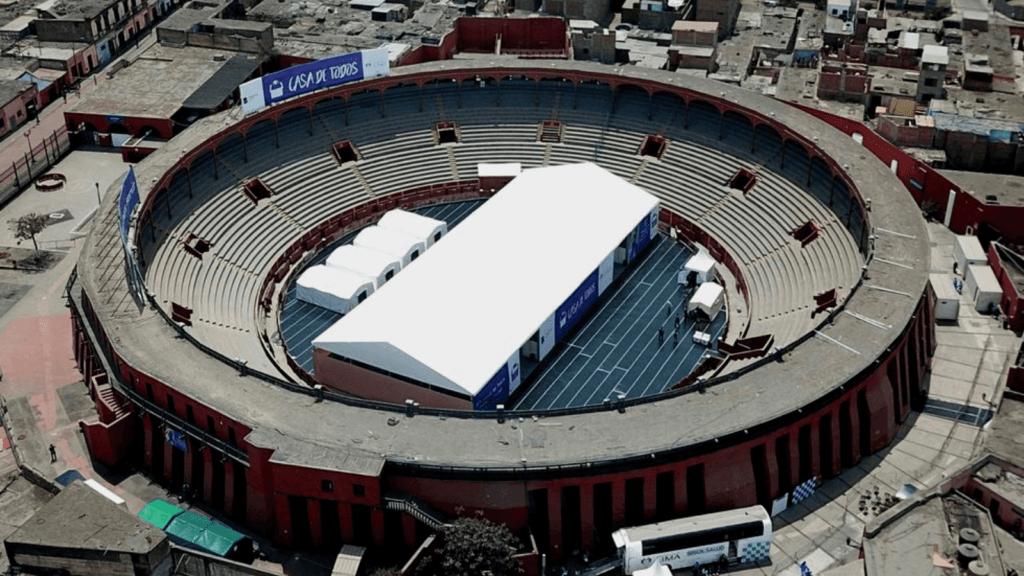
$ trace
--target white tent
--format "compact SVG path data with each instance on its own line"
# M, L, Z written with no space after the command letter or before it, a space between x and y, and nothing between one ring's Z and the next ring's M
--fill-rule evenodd
M521 163L515 162L513 163L478 163L478 178L499 177L517 177L522 171Z
M698 249L700 250L686 261L684 271L680 273L679 283L683 283L690 272L696 272L698 284L716 280L717 276L715 268L716 262L704 249Z
M445 234L449 231L446 222L399 209L395 209L387 212L378 222L378 226L406 234L423 241L426 248L430 247Z
M724 290L722 286L713 282L706 282L700 286L691 298L688 304L688 313L698 310L704 313L710 320L714 320L724 305Z
M379 226L371 226L362 230L355 238L353 242L354 246L375 250L389 255L398 260L403 268L418 257L425 251L427 246L422 240L399 231Z
M383 252L353 245L344 245L334 250L327 260L326 265L333 268L345 269L370 278L373 282L375 290L379 288L401 270L401 265L397 258Z
M349 270L334 268L323 265L311 267L302 273L296 283L296 297L300 300L343 314L347 313L357 304L374 291L374 283L372 279Z
M312 345L348 359L369 364L383 371L476 398L502 369L517 359L523 345L550 323L553 343L557 338L556 316L563 320L568 309L583 310L584 296L595 302L603 287L601 270L617 246L639 229L649 235L659 215L659 199L592 163L528 169L467 217L443 242L430 249L383 290L316 338ZM516 376L511 368L507 393L515 389ZM580 206L587 206L586 218L579 217Z

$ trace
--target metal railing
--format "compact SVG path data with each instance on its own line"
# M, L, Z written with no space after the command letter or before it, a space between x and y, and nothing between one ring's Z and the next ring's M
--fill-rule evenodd
M385 510L400 511L408 514L433 530L438 531L450 524L449 520L444 516L425 503L408 494L402 493L391 493L384 496L383 500Z

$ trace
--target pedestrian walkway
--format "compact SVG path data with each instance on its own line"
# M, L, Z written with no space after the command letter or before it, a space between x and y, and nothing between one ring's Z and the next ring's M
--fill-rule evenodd
M800 562L805 562L814 574L857 560L864 527L876 517L870 510L860 511L861 497L883 499L908 483L922 490L933 487L983 454L986 433L978 421L969 421L926 407L926 412L912 412L897 438L888 448L861 461L857 466L826 482L811 496L775 517L770 565L736 572L744 576L767 575L800 576ZM961 298L960 319L957 323L937 325L937 345L932 370L926 377L929 381L929 400L981 411L995 409L1001 397L1008 367L1020 347L1021 339L1002 329L995 317L979 315L965 296ZM932 244L931 269L943 273L951 269L953 234L940 225L929 223Z

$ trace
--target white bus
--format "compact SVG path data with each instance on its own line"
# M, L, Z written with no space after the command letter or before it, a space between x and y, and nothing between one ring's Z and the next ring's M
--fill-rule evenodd
M688 568L697 565L706 566L718 563L745 564L759 562L769 558L772 529L770 516L761 505L745 508L677 519L643 526L620 529L612 534L625 574L649 567L657 561L673 569Z

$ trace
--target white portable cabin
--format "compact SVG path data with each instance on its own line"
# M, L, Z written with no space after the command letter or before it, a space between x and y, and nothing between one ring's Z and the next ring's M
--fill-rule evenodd
M374 280L350 270L336 268L323 265L310 267L302 273L296 283L296 296L299 300L342 314L348 313L353 307L375 291Z
M941 320L954 321L958 318L960 303L959 295L953 285L953 278L944 274L933 274L929 277L936 296L935 316L937 320Z
M401 264L397 258L383 252L353 245L344 245L334 250L325 262L327 266L335 268L345 269L370 278L373 282L375 290L379 288L401 270Z
M968 267L974 265L983 265L987 264L987 255L981 245L980 241L976 236L964 235L959 235L955 237L954 250L954 259L957 264L958 271L966 276Z
M724 305L724 290L722 286L713 282L706 282L699 287L689 301L687 309L688 313L697 310L701 311L707 316L709 320L714 320L722 309Z
M998 307L1002 294L1002 288L992 269L987 265L968 266L965 282L965 287L970 298L975 301L975 309L980 312L986 313Z
M716 262L705 250L700 249L697 253L690 257L685 264L684 270L679 273L678 282L681 284L686 282L686 278L691 272L695 272L697 276L697 283L702 284L706 282L713 282L717 280L717 275L715 266Z
M375 250L389 255L398 260L403 268L421 255L426 249L426 245L422 240L399 231L378 226L370 226L360 231L353 241L354 246Z
M430 247L444 235L448 232L447 222L399 209L395 209L387 212L378 222L377 226L405 234L424 242L425 248Z
M85 479L83 482L92 489L106 498L115 504L127 510L127 506L125 500L95 480L91 479Z

